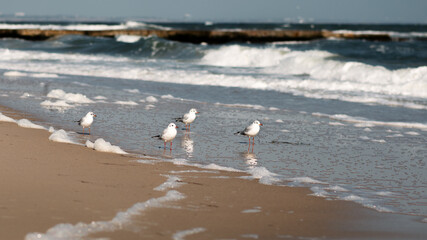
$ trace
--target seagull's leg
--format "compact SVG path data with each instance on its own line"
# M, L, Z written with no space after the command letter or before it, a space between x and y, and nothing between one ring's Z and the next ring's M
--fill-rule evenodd
M253 141L252 145L256 144L255 143L254 140L254 136L253 139L252 143Z
M170 148L172 151L172 140L170 143Z
M83 135L84 133L84 129L86 128L82 127L83 131Z
M249 146L251 142L251 138L249 136Z
M166 140L164 143L164 149L166 149Z
M190 131L190 124L188 124L188 131Z
M89 128L89 136L90 134L90 126Z

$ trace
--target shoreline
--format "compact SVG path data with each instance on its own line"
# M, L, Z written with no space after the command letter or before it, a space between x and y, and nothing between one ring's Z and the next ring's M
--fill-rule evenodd
M381 213L363 207L355 203L336 200L331 201L310 195L311 191L307 188L299 188L261 184L256 180L241 179L248 174L203 169L150 159L145 164L136 162L140 158L100 152L76 145L52 142L48 140L50 133L45 130L27 129L19 127L13 123L0 122L1 147L0 190L2 194L0 198L0 239L23 239L26 234L33 232L43 233L60 223L75 224L79 222L89 223L93 221L111 221L118 212L126 211L137 203L146 203L152 199L158 199L164 196L168 190L174 190L183 194L186 198L164 203L156 207L150 207L132 217L132 221L110 232L105 230L95 233L89 237L106 237L112 239L138 239L142 237L158 239L170 239L176 234L184 234L188 239L239 238L257 237L263 239L280 238L284 236L291 238L308 237L386 239L393 237L404 239L422 239L426 230L422 231L423 223L414 223L413 226L399 229L393 227L403 223L406 217L388 213ZM29 115L0 106L0 112L15 119L26 118L33 120Z

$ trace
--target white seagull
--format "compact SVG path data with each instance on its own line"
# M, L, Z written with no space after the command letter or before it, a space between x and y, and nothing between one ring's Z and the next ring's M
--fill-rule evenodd
M195 108L191 108L189 112L185 114L181 117L179 118L175 118L176 122L183 122L185 125L186 130L188 124L188 130L190 130L190 125L196 118L196 114L199 113Z
M176 127L177 128L178 128L174 123L170 123L167 128L164 129L162 134L160 135L154 136L151 138L156 138L160 139L164 141L164 148L166 148L166 142L170 142L170 149L172 149L172 140L176 137L177 133Z
M264 125L262 124L257 120L255 120L252 124L247 127L242 131L236 132L235 135L244 135L249 137L249 145L251 141L251 136L253 140L253 142L252 144L254 144L254 137L258 134L260 130L260 126Z
M90 133L90 127L95 119L93 118L97 116L92 112L88 112L85 116L80 119L80 120L74 122L78 122L78 123L81 127L82 125L83 131L84 134L84 129L87 128L89 129L89 135Z

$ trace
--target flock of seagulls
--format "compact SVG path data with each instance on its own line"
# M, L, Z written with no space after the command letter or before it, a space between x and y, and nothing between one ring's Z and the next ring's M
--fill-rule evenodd
M164 141L164 148L166 148L166 143L170 141L170 149L172 149L172 142L174 138L175 138L177 134L177 130L178 126L174 123L170 123L167 128L164 129L161 135L152 136L152 138L156 138ZM256 119L252 124L246 127L243 131L239 131L234 134L237 135L241 135L248 136L249 140L249 146L251 143L251 136L252 138L252 144L254 144L254 137L258 134L260 130L260 126L264 126ZM190 131L190 124L194 122L197 116L195 115L199 113L195 108L191 108L189 112L178 118L175 118L175 121L184 123L186 131ZM89 112L79 120L74 122L78 122L78 125L82 126L84 134L85 128L89 128L89 135L90 133L90 128L96 116L93 112Z

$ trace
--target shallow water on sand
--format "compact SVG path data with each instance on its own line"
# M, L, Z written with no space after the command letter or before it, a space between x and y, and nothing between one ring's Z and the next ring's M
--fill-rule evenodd
M113 38L95 38L83 36L66 36L39 42L10 39L0 39L0 104L33 114L56 128L64 128L82 143L101 137L129 152L202 166L212 164L246 171L267 184L300 185L309 186L315 195L333 199L337 198L357 202L380 211L389 211L427 217L427 177L426 173L427 145L427 71L425 60L427 55L426 26L374 25L359 26L326 24L321 25L245 24L151 24L128 22L116 24L86 23L82 25L65 23L35 24L34 28L135 28L142 27L166 29L180 28L193 29L287 29L291 28L341 30L353 32L372 31L407 37L408 41L377 42L329 39L304 42L283 42L259 45L231 43L224 45L190 44L168 41L154 37L120 36ZM188 133L179 122L180 129L171 149L163 149L163 143L150 137L160 134L170 122L188 112L190 108L196 108L201 112ZM249 145L246 137L232 134L248 126L255 119L264 124L253 145ZM82 134L82 130L75 122L89 111L98 115L89 135ZM24 24L6 24L5 28L25 27Z
M425 129L390 126L383 122L357 121L353 119L286 108L287 102L273 96L278 93L234 88L195 86L113 79L73 78L64 77L46 84L45 80L29 79L24 77L5 84L10 88L2 91L1 104L32 113L54 126L77 132L76 136L82 143L102 137L113 144L122 147L125 151L167 159L179 159L192 163L206 165L213 163L217 165L247 171L258 177L262 177L261 182L268 184L303 185L311 187L315 195L354 201L381 211L392 211L425 216L425 160L427 156L425 145L427 134ZM163 149L163 143L150 137L159 134L171 122L194 106L200 113L188 132L178 122L179 129L177 138L173 142L173 149ZM77 103L70 107L43 107L39 104L46 100L56 101L45 96L54 89L61 89L67 93L81 93L95 102L86 104ZM247 137L233 135L251 123L256 118L264 124L253 145L248 145ZM89 135L82 135L81 128L74 122L88 111L93 111L98 115ZM221 103L208 100L210 93L225 95ZM258 99L272 98L267 104L257 105ZM348 107L357 104L347 103ZM237 104L242 102L251 104ZM29 93L23 97L24 92Z

